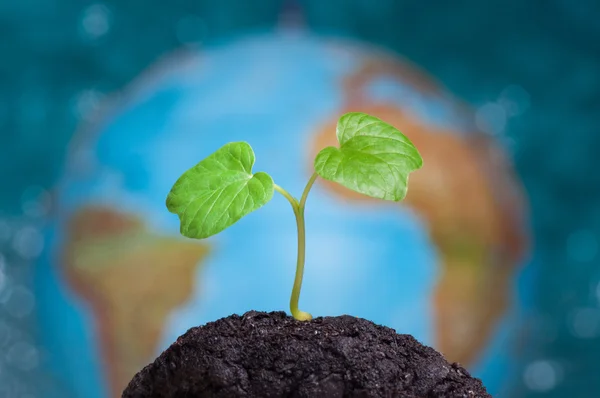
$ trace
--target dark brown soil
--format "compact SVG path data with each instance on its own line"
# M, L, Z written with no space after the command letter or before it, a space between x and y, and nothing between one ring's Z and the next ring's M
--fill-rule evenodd
M234 315L200 327L193 328L183 335L151 364L137 374L123 393L123 398L262 397L322 397L326 398L347 397L404 397L408 398L443 397L490 397L481 383L458 364L450 364L436 351L419 343L411 335L402 335L389 328L378 326L368 320L347 316L318 318L308 322L296 321L282 312L265 313L251 311L242 316Z

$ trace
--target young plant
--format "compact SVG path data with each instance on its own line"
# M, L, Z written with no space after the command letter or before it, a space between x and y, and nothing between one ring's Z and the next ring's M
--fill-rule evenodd
M412 142L397 129L375 117L361 113L347 113L339 119L336 131L339 147L326 147L318 153L314 162L315 172L310 178L299 200L275 183L270 175L264 172L253 173L252 168L255 161L255 155L250 145L245 142L228 143L187 171L177 180L167 197L166 204L169 211L179 216L181 234L189 238L204 239L221 232L248 214L258 209L271 200L275 191L281 193L290 203L297 222L298 246L296 273L290 303L291 314L298 320L311 320L312 316L298 308L305 261L305 225L304 214L306 201L311 188L318 177L335 182L354 191L376 198L393 201L401 201L406 195L409 174L422 166L422 158Z

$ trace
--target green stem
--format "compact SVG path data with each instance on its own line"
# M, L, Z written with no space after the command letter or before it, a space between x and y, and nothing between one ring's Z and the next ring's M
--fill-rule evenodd
M303 213L304 211L305 205L309 192L312 187L318 176L318 175L315 171L311 177L308 182L303 192L299 206L302 211Z
M299 205L297 200L290 194L284 189L277 184L274 184L274 189L280 193L289 201L292 206L294 213L296 213Z
M274 184L274 188L288 200L292 206L293 211L296 218L298 235L298 244L297 263L295 276L290 303L290 309L293 317L298 320L303 321L307 321L312 319L312 314L299 310L298 306L303 278L305 259L305 229L304 210L306 201L308 194L318 175L314 173L309 180L303 192L300 202L299 202L285 190L276 184Z

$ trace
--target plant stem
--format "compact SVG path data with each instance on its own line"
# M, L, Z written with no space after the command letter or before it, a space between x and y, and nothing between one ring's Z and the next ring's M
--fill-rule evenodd
M299 206L298 201L290 194L284 189L277 184L274 184L274 189L283 195L290 203L293 209L294 213L296 213Z
M304 212L305 205L309 192L312 187L318 176L318 175L315 171L311 177L308 182L304 190L300 201L299 208Z
M303 321L307 321L312 319L312 314L299 310L298 305L303 278L305 259L305 227L304 212L305 204L308 194L318 175L314 173L309 180L303 192L300 202L299 202L285 190L276 184L274 184L274 188L288 200L292 206L293 211L296 218L298 237L298 244L297 263L295 277L290 302L290 309L293 317L298 320Z

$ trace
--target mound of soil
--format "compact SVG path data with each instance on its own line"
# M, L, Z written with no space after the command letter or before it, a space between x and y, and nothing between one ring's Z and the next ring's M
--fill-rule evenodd
M478 379L471 377L467 371L456 363L450 364L435 350L421 344L409 335L398 334L392 329L376 325L370 321L349 316L317 318L309 322L299 322L281 312L264 313L251 311L242 316L234 315L191 329L183 335L152 363L139 372L124 391L123 398L262 397L322 397L326 398L347 397L397 397L414 398L437 397L491 397Z

